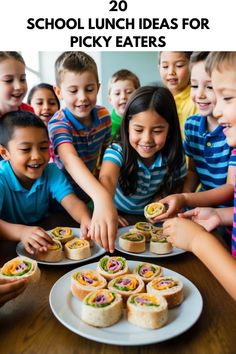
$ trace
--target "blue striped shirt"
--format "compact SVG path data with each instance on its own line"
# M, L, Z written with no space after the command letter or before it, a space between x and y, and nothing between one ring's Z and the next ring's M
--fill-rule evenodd
M193 115L186 120L185 127L185 133L184 148L186 155L190 157L194 161L199 179L202 186L200 190L207 190L218 187L225 184L227 179L228 167L230 164L235 166L235 157L231 155L232 148L228 146L225 135L224 135L222 126L217 126L215 130L211 132L208 132L207 127L207 118L199 115Z
M122 191L118 182L116 189L114 200L116 206L118 210L122 211L129 214L138 214L142 215L144 208L152 199L158 191L161 184L167 171L166 159L159 153L156 158L153 164L149 167L145 166L142 161L138 160L137 183L137 189L135 193L131 195L125 196ZM103 161L109 161L115 164L121 168L124 162L122 153L122 149L120 145L116 144L112 144L111 146L106 149L103 159ZM176 182L186 176L186 168L184 156L183 157L183 162L180 169L175 171L175 180Z
M73 145L79 156L84 162L92 174L96 166L96 163L104 149L109 145L111 137L111 119L109 113L105 107L95 106L91 112L93 119L92 127L89 128L85 126L77 119L71 113L68 108L58 111L49 122L48 125L49 134L52 145L52 156L57 165L60 169L64 169L63 164L57 152L57 147L64 143L69 143Z

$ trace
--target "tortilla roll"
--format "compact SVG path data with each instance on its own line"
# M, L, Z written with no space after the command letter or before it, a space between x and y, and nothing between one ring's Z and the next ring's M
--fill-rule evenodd
M135 325L143 328L156 329L161 327L167 323L168 317L168 311L167 302L163 296L155 294L141 293L140 294L132 295L128 298L127 303L127 317L128 321Z
M71 288L72 294L76 297L81 300L89 293L94 290L98 290L103 289L106 287L107 283L106 279L97 272L97 271L89 269L85 269L77 272L74 272L71 277Z
M154 228L156 229L152 231L151 235L152 235L150 243L150 252L158 254L165 254L170 253L173 251L173 247L171 243L169 242L168 241L165 235L163 235L163 228L159 227L161 228Z
M157 277L159 277L163 275L163 271L162 267L154 264L141 262L143 263L141 263L137 264L133 271L135 275L136 274L139 275L144 282L145 283L147 283Z
M119 237L119 246L124 250L129 252L138 253L144 252L146 248L146 240L145 236L141 233L139 232L131 231L125 233Z
M52 237L58 240L63 244L67 242L73 238L73 236L72 229L69 227L55 227L51 232Z
M123 311L123 304L121 295L103 288L102 290L98 290L91 292L84 298L81 309L81 319L90 325L97 327L107 327L112 325L119 321L122 315Z
M145 205L144 212L144 216L148 219L150 219L160 215L164 213L165 211L165 205L159 202L153 202L155 203L151 203L146 206Z
M134 225L134 229L129 230L131 231L135 231L141 233L145 236L146 242L149 242L151 237L151 233L153 229L153 225L147 222L139 222Z
M0 271L0 278L3 279L15 280L24 278L28 278L31 282L36 282L39 280L40 276L40 270L39 270L37 262L27 257L22 256L18 256L18 257L12 259L4 264Z
M183 284L180 280L175 277L169 276L164 276L155 279L148 283L146 288L148 293L155 294L159 294L165 297L165 300L166 298L168 304L168 308L173 308L179 305L183 302L184 299Z
M108 283L108 289L117 293L121 295L125 303L130 295L140 293L144 291L145 287L143 280L137 275L135 274L126 274L115 278Z
M52 262L58 262L62 260L64 256L63 254L63 250L61 242L55 239L51 239L53 240L53 244L48 244L47 249L47 251L41 252L37 251L36 256L37 260L41 261Z
M127 260L123 257L118 256L114 256L108 257L110 256L104 256L104 257L100 259L97 268L97 270L105 279L110 280L116 277L121 275L126 274L129 272Z
M65 243L64 248L65 256L70 259L74 260L78 260L87 258L91 256L91 253L89 241L80 239L81 238L73 238L73 239Z

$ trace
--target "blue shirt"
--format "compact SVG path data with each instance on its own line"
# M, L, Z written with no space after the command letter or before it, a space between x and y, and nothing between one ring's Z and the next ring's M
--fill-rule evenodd
M133 214L138 214L142 215L144 212L144 207L148 204L158 191L161 184L167 171L166 159L159 153L156 158L153 164L149 167L145 166L141 160L138 160L137 183L137 189L134 194L128 196L124 195L118 183L115 194L114 201L117 209L126 213ZM115 164L121 168L124 162L122 153L122 149L120 145L116 144L112 144L111 146L106 149L104 156L103 161L110 161ZM180 169L175 171L175 180L177 185L179 180L186 176L186 168L184 156L183 157L183 162Z
M64 197L74 192L73 190L63 173L59 170L55 164L51 163L47 165L41 177L37 179L29 190L23 187L14 173L10 164L8 161L4 160L0 162L0 218L8 222L14 223L29 224L35 223L46 216L48 212L50 196L60 203Z
M199 179L202 186L200 190L207 190L218 187L226 183L229 164L234 164L234 162L230 162L232 148L228 146L225 135L224 135L222 126L217 126L215 130L211 132L208 132L207 127L207 118L199 115L193 115L186 120L185 127L185 133L184 148L186 155L190 157L194 161Z

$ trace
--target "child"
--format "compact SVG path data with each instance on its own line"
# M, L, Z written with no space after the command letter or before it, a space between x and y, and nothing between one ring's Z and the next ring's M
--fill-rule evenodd
M169 206L167 212L160 217L155 218L154 221L160 221L160 218L166 218L172 216L183 207L210 206L224 204L228 206L233 203L234 175L236 171L236 156L231 153L232 148L227 144L225 136L223 132L223 127L218 124L218 120L213 115L213 111L216 99L212 86L211 79L205 68L206 60L209 52L194 52L190 58L191 68L191 97L198 107L199 115L194 115L188 118L185 124L185 135L184 146L186 154L189 156L189 162L187 178L184 185L184 193L166 197L161 201ZM188 193L194 191L200 182L201 186L200 192Z
M114 73L111 78L109 82L108 89L108 97L109 101L113 107L111 115L112 123L112 137L116 137L119 132L121 123L123 117L127 102L130 96L136 89L140 87L140 82L137 76L132 72L126 69L122 69Z
M169 235L168 239L176 246L193 252L209 269L232 297L236 300L236 282L234 281L236 274L236 261L218 241L213 235L206 231L203 227L192 221L181 218L175 218L169 220L164 223L164 230L165 234ZM212 52L207 60L207 70L211 76L214 91L215 91L217 102L214 110L214 114L217 118L219 124L223 126L227 141L230 146L236 147L236 52ZM232 240L232 251L234 257L236 255L236 185L235 183L234 196L234 208L228 208L216 209L221 218L221 224L228 225L233 223ZM202 216L198 212L199 218L205 218L211 220L209 215ZM190 212L196 215L196 210ZM214 212L212 217L215 218Z
M23 100L27 91L27 86L25 70L25 63L21 55L17 52L4 52L0 51L0 119L3 114L11 111L22 110L33 112L33 108L28 105L29 104L22 103Z
M174 100L172 95L168 89L161 87L145 86L136 90L129 99L121 126L121 145L113 143L105 152L99 178L102 184L114 198L115 204L118 210L127 214L136 214L143 215L143 210L146 205L152 201L156 201L162 196L171 192L181 189L182 182L186 172L185 162L180 133L178 117Z
M49 84L45 83L40 83L32 88L29 93L28 95L27 102L29 104L33 107L35 114L39 116L47 126L48 122L52 117L60 108L60 102L54 91L53 86Z
M55 91L58 97L64 100L66 108L59 111L54 116L49 122L48 126L54 154L54 159L58 166L66 172L73 184L76 194L80 195L86 202L89 200L88 196L94 201L94 210L90 230L90 234L93 239L107 250L114 251L114 242L117 231L118 219L113 201L109 194L98 181L94 175L97 161L105 148L108 145L111 138L111 120L108 111L103 107L96 105L97 96L99 87L97 68L95 61L87 54L83 52L63 52L56 61L55 67L56 75L56 84ZM107 243L108 237L109 233L109 244Z
M184 125L186 118L192 115L197 113L197 108L192 100L190 96L190 77L189 62L190 56L192 52L176 52L160 52L159 56L160 70L161 79L168 89L170 90L174 97L177 108L179 118L182 137L184 137Z
M26 279L12 280L4 279L0 279L0 307L4 305L7 301L9 301L14 298L21 294L25 289L27 284L27 280Z
M32 113L20 111L6 113L0 120L0 154L4 160L0 162L0 234L2 238L17 241L21 240L27 252L34 253L34 249L42 251L46 250L48 243L51 239L43 229L35 226L25 226L28 224L34 224L46 216L48 211L50 195L57 200L77 222L81 224L82 233L87 236L90 220L90 216L84 203L73 194L73 190L63 174L55 164L48 164L49 156L49 141L46 127L39 117Z

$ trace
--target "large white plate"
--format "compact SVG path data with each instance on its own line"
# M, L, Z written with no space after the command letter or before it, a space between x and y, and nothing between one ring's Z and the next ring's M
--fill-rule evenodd
M50 262L37 260L37 258L33 255L28 253L25 249L22 243L23 242L19 242L16 247L16 253L20 256L25 256L35 260L40 264L53 265L59 266L64 265L76 264L84 262L95 258L102 255L106 252L105 249L104 249L94 242L93 248L92 246L91 248L91 256L87 258L79 260L72 260L65 257L60 261L58 262ZM71 228L74 236L76 237L80 237L81 233L79 228ZM50 232L52 230L50 230L46 232Z
M136 256L137 257L156 258L170 257L178 255L187 252L184 250L179 248L173 247L173 251L171 253L165 254L156 254L151 252L147 249L146 248L145 252L139 253L135 253L126 251L122 249L119 245L119 236L127 232L131 229L135 227L133 226L127 226L129 227L125 227L118 229L117 238L116 236L115 246L116 250L117 250L123 253Z
M80 317L81 305L81 301L74 297L70 290L72 272L79 270L88 268L93 269L97 268L97 263L92 263L73 270L64 275L55 283L50 292L49 299L51 308L55 316L62 324L73 332L91 340L107 344L133 346L150 344L167 340L179 335L189 329L198 319L201 313L203 305L201 294L193 283L183 276L166 268L163 268L165 275L170 275L178 277L183 283L184 287L184 293L185 297L184 301L179 307L169 310L167 324L163 327L155 330L145 329L136 326L132 324L125 319L125 312L122 319L117 323L110 327L102 328L93 327L83 322ZM138 262L134 261L128 261L130 270L133 270Z

